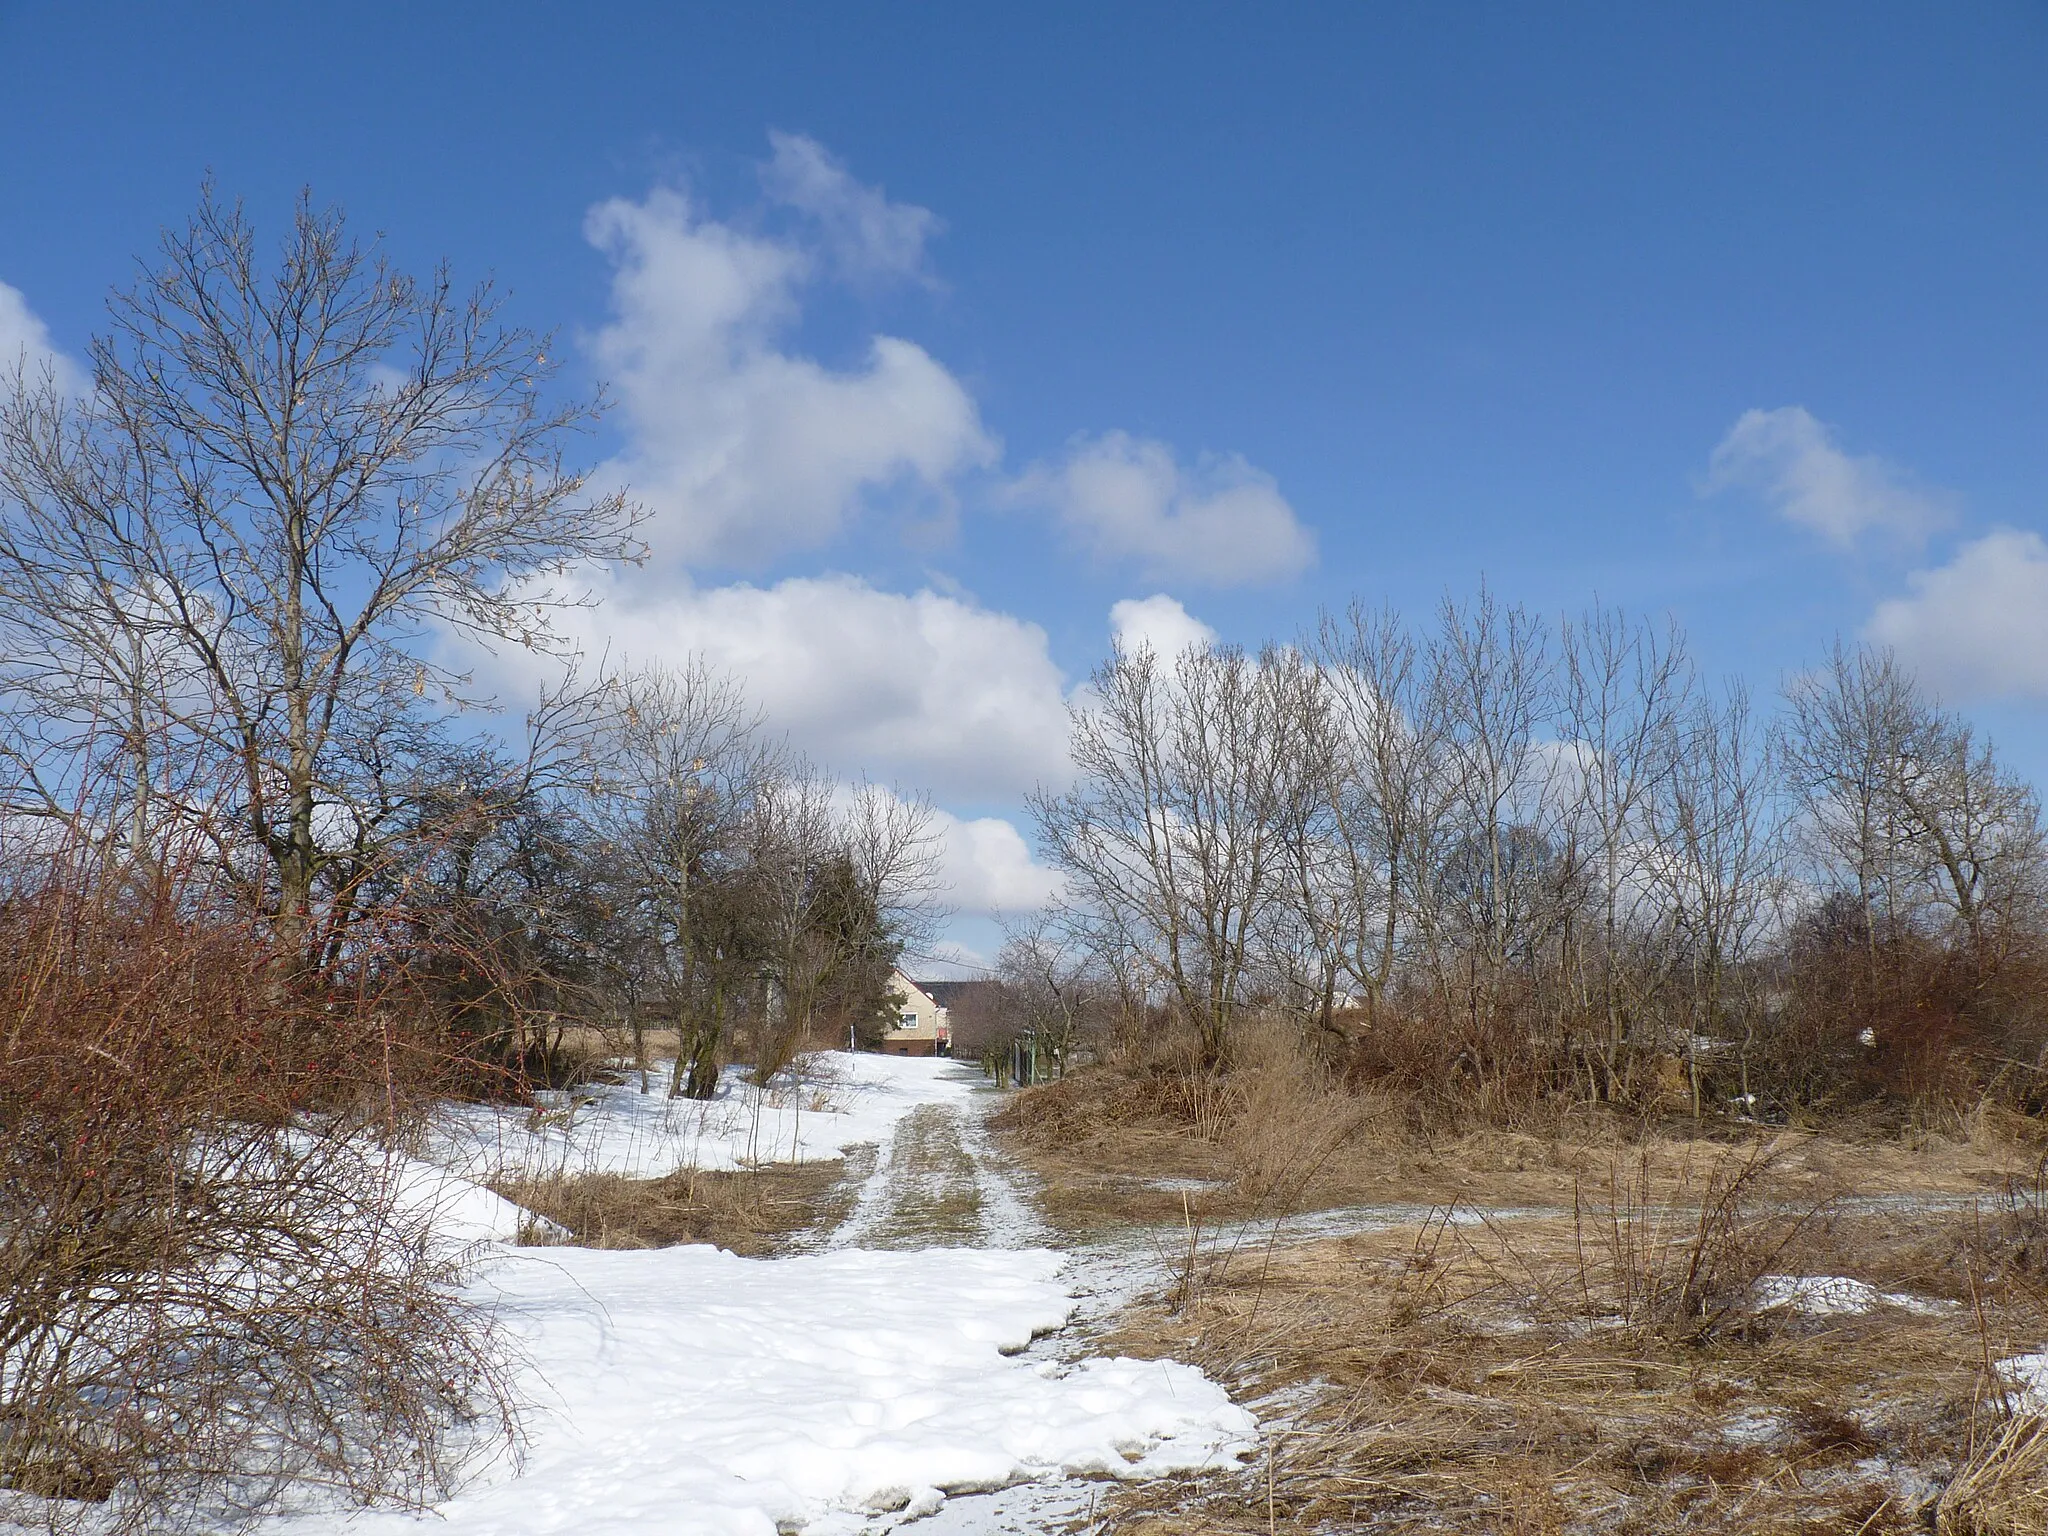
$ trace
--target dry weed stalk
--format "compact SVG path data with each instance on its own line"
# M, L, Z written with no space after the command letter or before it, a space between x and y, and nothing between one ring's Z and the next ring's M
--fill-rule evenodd
M1940 1536L2040 1536L2048 1531L2048 1417L2024 1412L2007 1419L1997 1433L1978 1448L1946 1490L1937 1505L1935 1527Z
M1629 1326L1666 1330L1683 1343L1698 1344L1749 1321L1757 1307L1759 1281L1782 1266L1800 1239L1831 1207L1834 1197L1788 1198L1775 1176L1784 1151L1777 1142L1759 1140L1711 1157L1702 1173L1690 1151L1660 1200L1650 1150L1641 1150L1630 1168L1619 1156L1609 1159L1603 1187L1589 1198L1582 1180L1573 1181L1574 1264L1566 1285L1571 1309L1590 1320L1612 1319ZM1539 1304L1556 1311L1561 1298L1556 1276L1538 1283Z

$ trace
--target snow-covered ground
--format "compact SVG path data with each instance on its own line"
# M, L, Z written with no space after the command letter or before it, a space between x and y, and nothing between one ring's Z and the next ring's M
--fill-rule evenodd
M665 1071L654 1072L649 1093L640 1093L637 1076L623 1085L599 1085L576 1095L548 1095L535 1111L494 1106L452 1106L444 1118L431 1153L436 1160L480 1178L504 1174L603 1173L652 1178L685 1167L728 1169L760 1163L832 1160L850 1145L887 1143L901 1117L923 1102L966 1103L974 1087L966 1068L946 1060L828 1052L805 1059L798 1075L762 1090L740 1068L723 1073L716 1098L702 1102L666 1097Z
M491 1241L511 1243L539 1231L562 1231L484 1187L441 1166L411 1158L393 1158L389 1165L389 1176L395 1183L398 1198L403 1207L427 1220L437 1235L455 1246Z
M662 1173L688 1162L715 1168L777 1157L828 1157L857 1142L885 1144L846 1247L790 1257L748 1260L703 1244L628 1253L488 1243L475 1287L496 1310L522 1357L518 1385L530 1405L523 1461L482 1468L467 1488L423 1518L393 1511L304 1514L271 1525L277 1536L545 1536L574 1532L842 1536L930 1513L947 1500L1040 1478L1144 1476L1232 1464L1254 1445L1257 1423L1196 1369L1171 1361L1053 1358L1024 1346L1069 1320L1081 1282L1066 1256L1043 1248L999 1246L1006 1214L1018 1210L981 1135L973 1074L949 1062L835 1054L811 1080L777 1095L737 1082L705 1111L615 1088L562 1124L467 1110L438 1148L468 1174L516 1168ZM900 1247L906 1224L888 1219L892 1191L920 1192L920 1182L886 1144L911 1112L932 1104L955 1116L981 1192L977 1246ZM504 1238L505 1211L463 1181L421 1181L446 1199L451 1236ZM867 1231L896 1235L886 1250L860 1246ZM934 1110L917 1119L918 1137L933 1131Z
M1998 1369L2015 1391L2015 1408L2019 1411L2032 1414L2048 1414L2048 1350L2015 1356L1999 1361Z
M1228 1463L1255 1431L1251 1419L1194 1369L1174 1363L1092 1359L1064 1368L1007 1354L1064 1321L1072 1303L1059 1279L1060 1256L1046 1251L849 1251L756 1261L699 1245L617 1253L559 1247L506 1256L486 1278L530 1360L526 1381L539 1403L520 1474L492 1476L436 1509L430 1528L457 1536L546 1536L602 1532L843 1533L936 1508L945 1494L986 1490L1055 1472L1129 1477ZM422 1531L414 1517L381 1513L345 1523L358 1536ZM299 1520L291 1532L340 1530L343 1521Z

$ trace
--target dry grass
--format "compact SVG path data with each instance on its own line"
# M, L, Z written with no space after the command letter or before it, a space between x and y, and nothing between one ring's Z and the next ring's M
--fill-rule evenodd
M1170 1515L1168 1529L1578 1531L1914 1530L1968 1456L1971 1433L1996 1434L1983 1376L1984 1344L1971 1311L1923 1314L1892 1307L1835 1319L1755 1310L1709 1339L1654 1317L1586 1316L1555 1292L1520 1289L1518 1278L1577 1271L1584 1231L1561 1219L1459 1229L1440 1219L1407 1229L1287 1249L1211 1267L1191 1305L1176 1316L1163 1302L1135 1311L1104 1348L1193 1359L1256 1404L1272 1431L1268 1462L1232 1486L1139 1489L1116 1508L1121 1529ZM2009 1491L2011 1450L1985 1457L1980 1482Z
M636 1179L607 1174L569 1175L494 1184L499 1194L568 1231L573 1243L597 1248L630 1249L707 1242L753 1258L787 1252L809 1234L833 1229L850 1213L867 1168L848 1161L769 1165L729 1173L686 1169L659 1179Z
M991 1124L1007 1148L1027 1161L1042 1180L1044 1213L1058 1228L1082 1237L1127 1225L1179 1224L1187 1201L1195 1219L1210 1225L1355 1206L1406 1204L1569 1209L1576 1194L1624 1158L1633 1161L1652 1204L1689 1179L1688 1170L1752 1139L1750 1129L1702 1127L1685 1119L1652 1122L1581 1105L1541 1134L1482 1126L1435 1138L1418 1135L1399 1104L1386 1095L1338 1090L1283 1049L1230 1073L1189 1076L1173 1061L1084 1069L1061 1081L1019 1092ZM1773 1174L1780 1186L1815 1198L1849 1186L1863 1195L1949 1197L1988 1195L2002 1187L2015 1161L2011 1128L1979 1118L1953 1136L1787 1132L1778 1137Z
M1269 1439L1257 1466L1119 1492L1101 1529L1128 1532L1390 1531L1595 1532L1922 1531L2008 1536L2042 1531L2048 1436L2014 1416L1994 1362L2048 1341L2048 1179L2027 1127L1977 1122L1956 1136L1787 1134L1767 1143L1583 1115L1544 1135L1477 1130L1433 1142L1414 1136L1397 1107L1344 1099L1283 1060L1191 1086L1143 1069L1089 1073L1019 1095L998 1124L1009 1146L1045 1178L1047 1216L1071 1230L1097 1232L1131 1221L1182 1230L1192 1245L1155 1297L1129 1311L1101 1348L1192 1360L1260 1411ZM1846 1276L1895 1299L1836 1316L1783 1304L1769 1276ZM1351 1205L1381 1206L1387 1225L1338 1239L1292 1242L1284 1216Z
M2035 1536L2048 1531L2048 1420L2034 1413L2014 1416L1968 1460L1939 1502L1935 1527L1939 1536Z

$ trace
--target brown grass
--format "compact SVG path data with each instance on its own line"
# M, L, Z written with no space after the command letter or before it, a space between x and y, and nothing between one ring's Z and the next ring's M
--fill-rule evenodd
M1972 1456L1939 1501L1935 1528L1939 1536L2035 1536L2048 1531L2048 1420L2032 1413L2014 1416Z
M1193 1074L1172 1058L1094 1067L1016 1094L991 1123L999 1138L1040 1175L1044 1212L1056 1226L1081 1236L1129 1224L1180 1223L1185 1198L1195 1218L1210 1224L1363 1205L1395 1203L1570 1208L1576 1192L1604 1178L1618 1156L1634 1160L1645 1198L1655 1203L1690 1177L1686 1171L1754 1139L1754 1128L1702 1126L1682 1117L1655 1121L1582 1105L1540 1133L1476 1125L1442 1137L1420 1134L1391 1094L1341 1090L1281 1041L1229 1072ZM1816 1197L1848 1186L1865 1195L1965 1197L1999 1190L2015 1165L2014 1127L1981 1117L1958 1135L1789 1131L1777 1137L1773 1176L1786 1189Z
M1542 1133L1473 1129L1431 1140L1394 1106L1342 1094L1284 1057L1187 1084L1163 1066L1100 1070L1017 1095L997 1123L1009 1147L1044 1178L1047 1216L1071 1231L1150 1223L1166 1251L1189 1239L1153 1298L1130 1310L1100 1348L1194 1361L1259 1411L1268 1433L1260 1461L1246 1470L1120 1491L1100 1529L1124 1532L1416 1532L1919 1531L1987 1536L2039 1532L2048 1441L2009 1412L1994 1362L2048 1341L2048 1181L2029 1131L1980 1118L1957 1137L1875 1132L1702 1135L1693 1125L1581 1113ZM1761 1278L1777 1274L1837 1275L1945 1305L1829 1316L1774 1306ZM1285 1216L1347 1205L1434 1207L1432 1214L1335 1240L1291 1242ZM1267 1241L1213 1233L1221 1223L1263 1219Z
M1441 1223L1288 1249L1211 1269L1191 1307L1174 1316L1163 1303L1137 1309L1103 1348L1192 1359L1265 1410L1271 1464L1206 1493L1169 1485L1134 1491L1115 1507L1118 1530L1170 1515L1168 1529L1229 1531L1334 1529L1502 1531L1919 1530L1927 1502L1968 1458L1971 1433L1997 1434L1983 1391L1981 1342L1969 1312L1927 1317L1888 1308L1861 1317L1821 1318L1772 1313L1704 1343L1661 1325L1588 1327L1511 1284L1517 1270L1567 1270L1578 1263L1573 1225L1555 1220L1447 1236ZM2014 1478L1988 1457L1980 1481L2010 1488Z
M598 1248L631 1249L708 1242L749 1258L785 1252L806 1235L831 1230L851 1212L864 1170L836 1161L772 1165L726 1173L688 1169L657 1179L636 1179L607 1174L569 1175L502 1182L494 1186L500 1194L569 1232L572 1243Z

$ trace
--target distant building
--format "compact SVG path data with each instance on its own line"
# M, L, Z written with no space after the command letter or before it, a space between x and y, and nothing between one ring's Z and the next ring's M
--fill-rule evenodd
M947 1008L934 998L928 986L912 980L898 968L891 975L889 989L897 1001L896 1012L879 1045L880 1053L909 1056L934 1056L950 1054L950 1022Z

